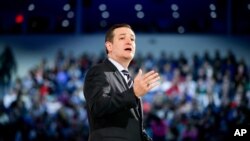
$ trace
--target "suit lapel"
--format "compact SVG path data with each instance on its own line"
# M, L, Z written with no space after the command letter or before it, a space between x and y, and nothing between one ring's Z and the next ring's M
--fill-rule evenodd
M129 88L125 80L122 76L118 69L107 59L106 60L105 58L104 63L108 65L107 66L111 68L114 73L114 75L118 80L123 87L126 87L126 89L130 89ZM141 101L139 98L137 102L137 107L133 108L130 109L131 114L135 117L136 120L141 121L142 114L141 105Z
M122 83L123 87L126 87L126 90L128 88L126 82L122 76L121 75L119 71L118 70L114 72L115 77L117 78L121 85Z
M122 86L127 88L127 86L126 82L122 76L117 68L107 59L105 59L104 62L108 67L110 67L113 72L114 75L120 83L121 85L122 83Z

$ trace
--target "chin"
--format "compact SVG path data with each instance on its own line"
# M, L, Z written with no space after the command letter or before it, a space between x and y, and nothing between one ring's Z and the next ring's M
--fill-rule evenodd
M132 60L134 56L130 55L132 56L129 56L123 57L127 60Z
M128 53L130 54L124 54L124 58L127 60L132 60L134 56L134 54L132 53Z

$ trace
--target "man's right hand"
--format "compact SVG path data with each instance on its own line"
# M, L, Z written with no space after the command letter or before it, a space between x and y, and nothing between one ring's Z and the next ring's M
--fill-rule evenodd
M134 92L137 97L140 97L144 95L148 92L153 88L156 86L160 85L160 81L159 83L160 78L159 74L157 72L153 71L153 70L144 74L143 74L141 69L140 69L134 80L134 84L133 86Z

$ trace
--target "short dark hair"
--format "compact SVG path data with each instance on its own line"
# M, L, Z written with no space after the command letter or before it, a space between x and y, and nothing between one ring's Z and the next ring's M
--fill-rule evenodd
M114 34L114 30L118 28L124 27L132 29L130 25L125 23L120 23L122 24L116 24L110 27L107 31L105 37L105 42L109 41L112 42L113 42ZM106 52L108 55L108 51L106 48Z

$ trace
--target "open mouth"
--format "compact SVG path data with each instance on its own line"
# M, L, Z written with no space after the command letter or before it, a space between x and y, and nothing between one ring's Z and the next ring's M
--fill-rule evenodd
M132 49L130 48L126 48L125 51L130 51L131 53Z

